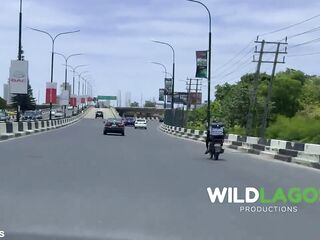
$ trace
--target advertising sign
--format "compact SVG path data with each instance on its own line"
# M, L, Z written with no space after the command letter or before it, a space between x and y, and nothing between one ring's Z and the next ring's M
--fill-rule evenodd
M172 78L165 78L165 94L167 95L172 93Z
M80 99L81 103L81 104L85 104L86 102L86 97L85 96L81 96L81 101Z
M165 89L159 89L159 101L164 101L164 95Z
M63 90L60 96L59 97L59 105L64 106L70 105L69 104L69 91L67 90Z
M190 94L190 104L195 105L200 105L202 102L202 93L198 93L192 92Z
M77 99L76 95L71 95L70 97L69 104L70 106L75 107L77 106Z
M207 56L207 51L197 51L196 54L196 61L197 65L196 72L196 78L205 78L209 77L207 75L208 66L207 68L208 61Z
M51 104L49 103L56 104L57 102L57 83L55 83L47 82L46 85L46 104Z
M10 94L27 94L28 84L28 61L24 61L12 60L11 63L9 74L9 86Z

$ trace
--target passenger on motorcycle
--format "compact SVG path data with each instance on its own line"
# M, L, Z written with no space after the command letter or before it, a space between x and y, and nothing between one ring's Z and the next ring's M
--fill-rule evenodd
M206 150L205 154L208 154L209 152L209 144L212 140L213 142L217 141L221 142L221 146L223 146L223 144L225 136L225 131L224 124L216 121L214 121L211 125L207 132L206 145Z

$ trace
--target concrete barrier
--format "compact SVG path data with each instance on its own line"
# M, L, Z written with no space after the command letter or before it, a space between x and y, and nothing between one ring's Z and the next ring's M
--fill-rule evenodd
M320 169L320 145L314 144L307 144L274 139L268 139L253 137L241 136L233 134L228 134L225 140L226 145L231 148L244 152L254 154L259 154L266 155L275 159L282 161L290 162L300 164L311 167ZM194 130L169 126L163 123L160 127L161 130L167 133L180 137L187 138L199 141L206 141L206 131Z
M15 137L19 137L24 135L28 135L34 133L44 131L46 131L60 127L63 127L74 123L78 121L83 118L86 113L86 111L85 111L77 116L70 117L65 119L53 120L34 121L22 122L12 122L0 123L0 140L6 140Z

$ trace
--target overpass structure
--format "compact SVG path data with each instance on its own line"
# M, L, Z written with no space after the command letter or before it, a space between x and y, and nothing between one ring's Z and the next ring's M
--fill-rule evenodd
M117 107L115 108L121 117L126 116L146 117L156 117L163 116L165 111L165 109L152 108L144 107L143 108L139 107Z

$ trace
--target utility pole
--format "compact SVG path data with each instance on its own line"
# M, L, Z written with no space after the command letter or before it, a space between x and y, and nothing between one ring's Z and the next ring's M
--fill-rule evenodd
M197 105L198 101L197 103L198 97L198 91L199 79L196 79L196 100L194 108L195 111L197 109Z
M187 79L187 81L188 82L186 82L188 86L187 87L188 91L187 89L188 93L187 91L187 111L189 111L191 106L190 107L191 103L190 105L191 100L190 102L191 98L190 96L191 92L191 85L192 79L190 78L191 79ZM189 83L188 81L189 80Z
M273 62L273 68L271 78L269 82L268 88L268 92L265 103L264 111L260 136L264 138L265 136L265 132L269 115L270 109L270 103L272 95L272 85L275 77L276 67L278 63L284 64L285 62L285 57L283 57L283 61L279 62L278 60L279 54L287 54L287 47L286 47L284 52L280 52L280 49L281 45L287 45L287 37L285 43L277 42L272 42L268 44L276 44L277 47L276 52L269 52L275 54L275 57Z
M254 42L261 44L260 50L259 53L259 58L256 71L255 74L253 84L253 88L251 92L249 108L249 111L247 117L246 131L246 135L249 136L252 134L252 131L253 117L256 104L256 99L257 91L259 83L260 72L263 56L264 52L265 40L259 42L257 36L257 40ZM257 46L255 51L256 53L257 51ZM254 62L256 61L254 60L253 60Z

